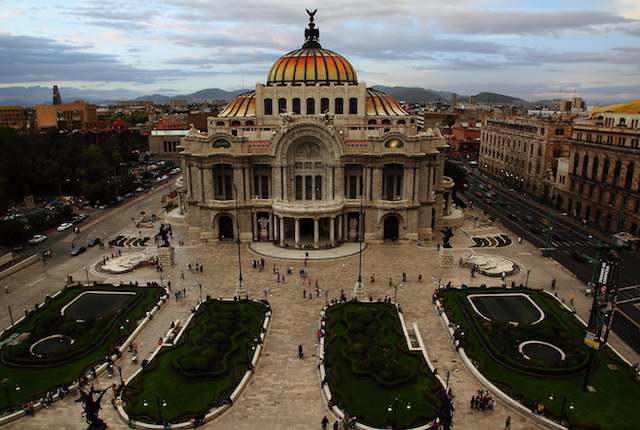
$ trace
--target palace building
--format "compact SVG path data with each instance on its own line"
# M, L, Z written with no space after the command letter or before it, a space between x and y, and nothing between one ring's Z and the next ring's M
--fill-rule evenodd
M343 242L362 240L367 242L431 240L436 229L459 224L462 219L461 213L452 207L453 182L444 175L444 152L448 145L437 128L418 131L416 117L410 114L393 98L358 81L355 69L345 57L321 47L318 30L314 22L314 12L304 33L305 39L302 48L288 53L276 61L269 72L265 84L257 83L254 90L236 97L215 117L208 118L207 133L199 132L194 126L180 141L183 177L179 184L180 210L189 226L191 239L240 239L244 241L270 241L281 246L311 248L338 246Z

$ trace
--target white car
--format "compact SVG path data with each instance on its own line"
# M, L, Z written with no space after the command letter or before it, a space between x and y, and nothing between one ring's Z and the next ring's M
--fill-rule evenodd
M57 227L57 230L60 231L64 231L72 227L73 225L73 223L69 222L65 222L63 223Z
M47 236L45 235L35 235L27 242L31 245L36 245L41 243L47 239Z

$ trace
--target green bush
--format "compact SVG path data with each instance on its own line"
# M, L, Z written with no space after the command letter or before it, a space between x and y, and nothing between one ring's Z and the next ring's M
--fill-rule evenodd
M366 331L366 328L364 324L357 322L353 324L352 324L349 329L352 334L356 334L363 333Z
M194 360L194 369L197 371L201 372L205 370L209 367L209 360L201 356L202 357L196 357Z
M181 367L186 371L192 371L194 368L194 362L195 358L190 356L181 359L180 362Z

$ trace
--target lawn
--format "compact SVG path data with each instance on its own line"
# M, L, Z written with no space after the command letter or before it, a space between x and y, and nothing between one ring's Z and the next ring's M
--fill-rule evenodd
M640 398L640 384L634 372L621 360L607 349L595 352L595 358L588 383L595 388L595 392L582 391L589 352L588 348L583 344L584 328L577 319L554 299L541 291L520 289L508 291L528 293L545 313L545 320L539 323L541 327L525 324L515 326L500 322L489 322L478 317L472 309L466 297L469 294L486 293L505 294L487 289L475 289L455 290L451 289L440 292L447 314L452 323L459 327L456 332L468 355L486 377L512 397L529 406L535 401L545 405L547 414L553 419L559 420L562 412L563 398L567 395L564 413L572 426L586 429L627 430L640 428L640 416L635 403L627 400ZM561 347L567 355L566 361L553 363L526 359L517 351L516 344L528 340L541 340Z
M0 369L0 375L4 376L3 383L7 385L11 393L10 399L14 409L30 400L36 401L48 392L53 392L60 387L67 387L76 379L85 374L91 367L104 362L104 357L114 352L116 343L120 338L124 338L136 327L137 323L158 300L162 289L154 287L138 288L121 286L97 285L89 289L80 286L67 288L60 295L46 301L44 305L37 310L29 313L28 317L12 328L5 331L0 337L2 343ZM100 318L91 317L84 320L77 320L61 315L61 308L85 291L105 291L130 292L134 293L121 308ZM32 355L29 351L30 346L40 339L57 334L64 334L74 339L74 343L69 346L47 356L39 357ZM8 407L7 396L0 396L0 409L5 411ZM15 390L16 384L21 389Z
M259 339L267 308L263 303L249 301L225 302L210 299L200 307L182 336L174 347L165 347L127 387L124 399L125 410L131 417L144 422L182 422L204 415L212 408L223 404L246 372L254 351L255 339Z
M379 428L392 425L396 428L408 428L427 423L435 418L442 405L441 399L442 387L430 371L421 353L409 350L394 306L390 304L349 302L329 307L326 313L325 363L327 378L333 397L332 401L344 411L356 417L359 422Z

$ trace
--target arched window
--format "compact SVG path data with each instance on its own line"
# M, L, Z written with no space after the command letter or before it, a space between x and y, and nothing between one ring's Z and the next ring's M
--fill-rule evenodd
M406 124L406 121L403 119L400 120L399 119L397 123L400 125L403 124Z
M374 119L370 119L369 121L368 119L368 124L377 124L377 121Z
M597 157L595 157L593 163L592 170L591 179L596 180L597 180L597 175L599 164L599 158Z
M580 158L580 154L576 152L574 160L573 173L577 175L578 171L579 162Z
M615 186L619 185L621 171L622 167L621 165L621 161L616 161L614 171L614 175L612 184Z
M224 121L217 121L216 124L216 126L223 126L225 125Z
M629 190L631 189L634 173L634 167L635 169L634 163L629 163L627 167L627 169L624 187L625 189Z
M233 126L237 126L241 125L240 121L235 120L233 121L232 121L231 125Z
M385 124L391 124L391 121L389 119L385 119L380 123Z
M313 98L307 98L306 101L306 111L307 115L314 115L315 113L315 99Z
M233 200L233 170L231 164L217 164L213 166L214 186L214 200Z
M293 113L298 114L302 113L301 112L301 101L299 98L295 98L293 99L292 100L292 109Z
M329 110L329 99L327 98L321 98L320 105L321 114L327 113Z
M344 102L343 98L336 98L335 101L335 114L343 114L344 112Z
M357 98L350 98L349 101L349 114L357 114L358 112L358 102Z
M264 102L264 114L267 115L273 115L273 106L272 99L270 98L265 98L263 104Z
M278 99L278 109L279 113L286 113L287 111L287 102L285 98L282 98Z

